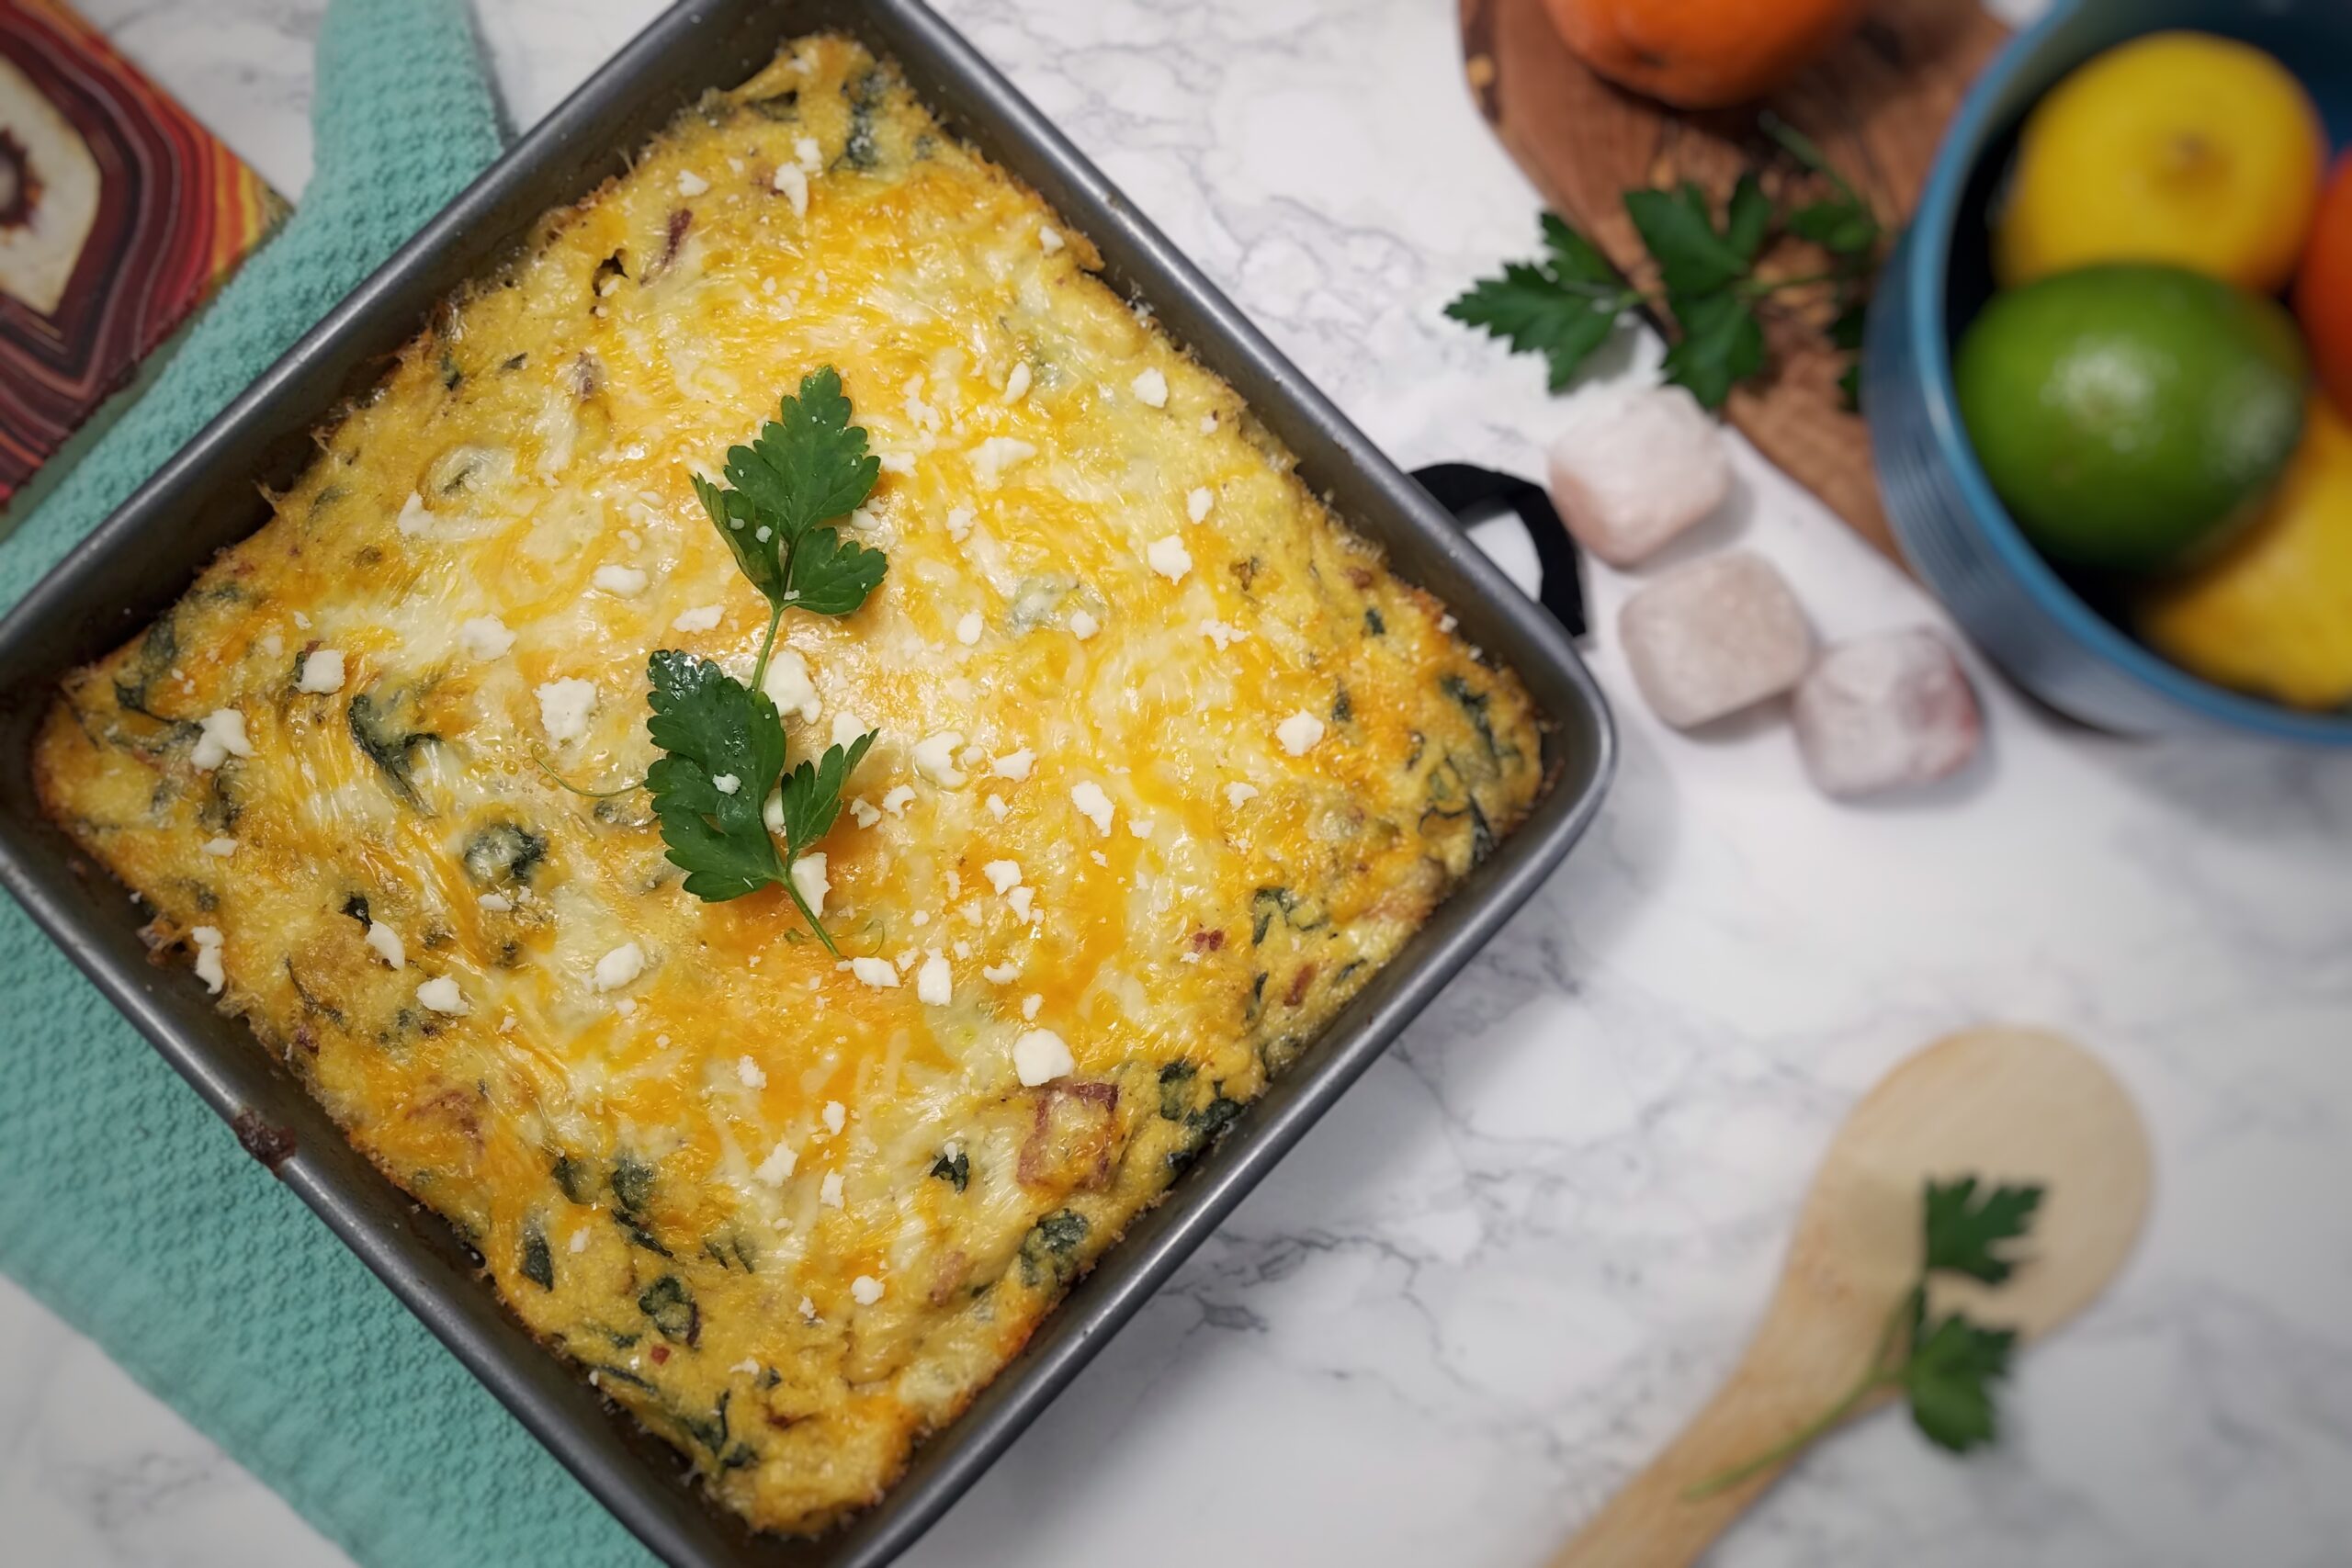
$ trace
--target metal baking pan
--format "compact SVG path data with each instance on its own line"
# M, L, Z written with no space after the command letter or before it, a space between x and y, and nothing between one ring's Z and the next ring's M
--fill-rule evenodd
M944 1512L1535 889L1593 818L1612 765L1606 708L1559 626L1508 582L1434 502L1390 463L1013 88L919 0L685 0L654 22L322 321L62 562L0 627L0 882L239 1134L627 1527L672 1564L869 1568L896 1557ZM360 1156L300 1087L178 966L153 966L136 933L143 914L40 816L30 780L30 742L64 672L117 647L178 597L210 557L266 520L257 484L287 487L315 453L310 433L379 377L391 355L456 287L497 266L547 209L578 201L702 91L744 81L793 35L841 28L897 61L920 96L954 130L1036 189L1101 248L1110 283L1148 304L1175 338L1231 383L1351 525L1383 545L1398 572L1444 599L1474 642L1517 671L1547 719L1548 792L1534 810L1304 1055L1100 1262L960 1418L922 1446L901 1483L845 1528L816 1540L762 1536L698 1493L676 1452L636 1425L509 1316L464 1243Z

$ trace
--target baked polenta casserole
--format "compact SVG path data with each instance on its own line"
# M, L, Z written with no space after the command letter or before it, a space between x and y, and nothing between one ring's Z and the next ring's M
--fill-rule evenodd
M39 741L38 781L53 818L153 908L154 945L180 953L391 1179L467 1236L513 1312L693 1461L715 1494L762 1529L811 1532L871 1501L1018 1348L1069 1284L1327 1022L1533 804L1543 779L1538 721L1526 694L1313 497L1234 394L1094 276L1097 254L1028 190L940 129L888 63L830 35L797 41L749 84L703 99L582 206L552 214L506 272L453 300L371 395L341 415L271 517L132 643L71 678ZM794 466L824 444L865 488L813 502ZM824 604L819 549L870 568L862 598ZM721 887L698 854L766 868ZM725 732L695 755L662 721Z

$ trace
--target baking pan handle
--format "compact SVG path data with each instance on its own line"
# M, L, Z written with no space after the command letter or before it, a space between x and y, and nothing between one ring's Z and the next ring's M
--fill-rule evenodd
M1436 463L1413 471L1411 476L1464 530L1502 508L1515 513L1525 528L1540 566L1538 601L1574 638L1585 636L1587 622L1579 554L1544 487L1528 479L1463 463Z

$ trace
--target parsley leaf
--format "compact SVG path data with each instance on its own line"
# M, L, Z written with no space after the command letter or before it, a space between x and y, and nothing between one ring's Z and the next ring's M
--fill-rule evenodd
M1704 408L1721 408L1735 385L1761 371L1766 355L1762 326L1750 304L1736 292L1724 291L1674 299L1673 307L1681 335L1670 345L1660 367L1668 382L1686 387Z
M1724 288L1747 275L1748 259L1716 231L1707 212L1703 195L1688 186L1679 192L1643 189L1624 193L1625 209L1660 272L1660 276L1669 297L1707 295Z
M2009 1258L1995 1256L1994 1247L2027 1235L2044 1191L2039 1185L1999 1185L1977 1197L1977 1179L1971 1175L1947 1184L1928 1180L1923 1196L1926 1272L1955 1272L1989 1284L1999 1284L2009 1278L2013 1266Z
M1752 264L1760 251L1772 218L1772 204L1755 171L1747 170L1738 177L1726 210L1725 244L1747 264Z
M1901 1371L1901 1383L1917 1426L1931 1440L1952 1452L1963 1452L1996 1437L1996 1421L1989 1384L2007 1376L2015 1331L1979 1326L1955 1312L1928 1327L1922 1324L1914 1329L1912 1349Z
M882 552L842 539L834 528L821 526L804 535L792 553L786 600L813 613L836 616L850 615L859 608L886 574L887 558Z
M1668 381L1686 387L1705 407L1720 408L1735 386L1764 372L1769 359L1758 304L1781 291L1834 283L1841 312L1858 305L1884 233L1868 202L1841 177L1810 140L1767 111L1761 127L1804 171L1829 187L1829 193L1781 213L1756 170L1744 171L1735 183L1719 224L1705 189L1694 182L1624 192L1624 209L1657 270L1659 291L1650 294L1630 283L1590 242L1552 213L1544 215L1546 256L1540 262L1506 264L1499 276L1483 279L1445 307L1445 315L1510 342L1514 351L1544 354L1550 362L1552 390L1565 389L1626 310L1646 306L1655 316L1670 316L1678 333L1664 363ZM1762 277L1756 268L1778 233L1809 240L1829 251L1829 268L1804 276ZM1841 350L1856 346L1859 332L1843 316L1826 334ZM1851 405L1855 373L1850 367L1840 382Z
M1876 245L1880 233L1879 224L1869 209L1851 197L1837 197L1812 203L1791 213L1787 226L1791 233L1818 244L1838 256L1865 254Z
M744 897L786 877L786 867L762 819L762 806L784 770L785 737L775 705L764 694L747 687L712 662L666 649L649 658L650 738L666 753L649 767L646 781L670 861L686 871L685 891L711 902Z
M1744 1483L1780 1466L1878 1393L1898 1392L1905 1398L1916 1424L1928 1438L1951 1451L1961 1452L1996 1438L1996 1428L1992 1385L2007 1376L2016 1331L1980 1325L1956 1311L1931 1322L1927 1310L1928 1280L1936 1272L1956 1272L1994 1286L2007 1281L2014 1265L1993 1248L2023 1236L2030 1227L2044 1190L2038 1185L1999 1185L1978 1196L1978 1179L1972 1175L1949 1183L1926 1182L1922 1196L1923 1262L1916 1280L1888 1315L1868 1364L1841 1398L1791 1436L1763 1452L1685 1491L1685 1501L1700 1500Z
M845 747L837 744L830 748L817 763L803 760L782 783L781 807L788 856L796 859L826 832L838 817L843 785L876 737L868 731Z
M1564 390L1590 355L1607 340L1623 312L1640 298L1593 243L1548 211L1542 220L1547 254L1544 264L1506 263L1501 276L1481 280L1445 307L1445 315L1510 342L1514 351L1544 354L1549 362L1551 390Z
M830 524L853 513L869 495L879 473L879 460L867 451L867 432L850 423L852 410L837 371L829 365L803 378L797 395L781 399L778 418L764 424L751 445L730 447L724 468L729 489L695 475L695 491L745 575L771 604L771 617L751 683L760 685L783 612L795 604L820 614L841 615L855 611L884 577L888 561L882 553L844 539Z

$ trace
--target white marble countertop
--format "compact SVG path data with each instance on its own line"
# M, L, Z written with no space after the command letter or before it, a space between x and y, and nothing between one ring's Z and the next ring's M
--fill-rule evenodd
M1927 797L1865 809L1828 805L1804 785L1784 726L1766 718L1693 740L1647 717L1604 630L1593 659L1623 723L1623 765L1605 816L1564 871L909 1562L1091 1566L1112 1539L1129 1568L1196 1563L1201 1533L1127 1529L1172 1495L1216 1496L1215 1554L1233 1563L1532 1565L1692 1411L1735 1359L1773 1279L1793 1201L1846 1106L1898 1056L1945 1030L1994 1018L2057 1026L2100 1050L2138 1096L2158 1151L2157 1200L2143 1247L2116 1290L2017 1369L1998 1450L1954 1461L1885 1412L1826 1441L1725 1540L1724 1564L2312 1564L2341 1562L2352 1538L2352 761L2204 741L2128 745L2064 727L1986 676L1990 756ZM1465 100L1447 0L942 0L955 19L1398 460L1464 457L1530 472L1558 415L1538 370L1440 319L1439 305L1477 271L1532 248L1536 202ZM0 1557L29 1563L331 1565L339 1554L95 1348L0 1282ZM310 44L322 0L79 0L85 9L285 190L307 175ZM1785 480L1743 451L1744 494L1706 534L1764 550L1791 576L1826 636L1941 619L1913 588ZM481 0L481 23L514 119L529 123L656 10L656 0ZM1628 580L1595 570L1603 628Z

